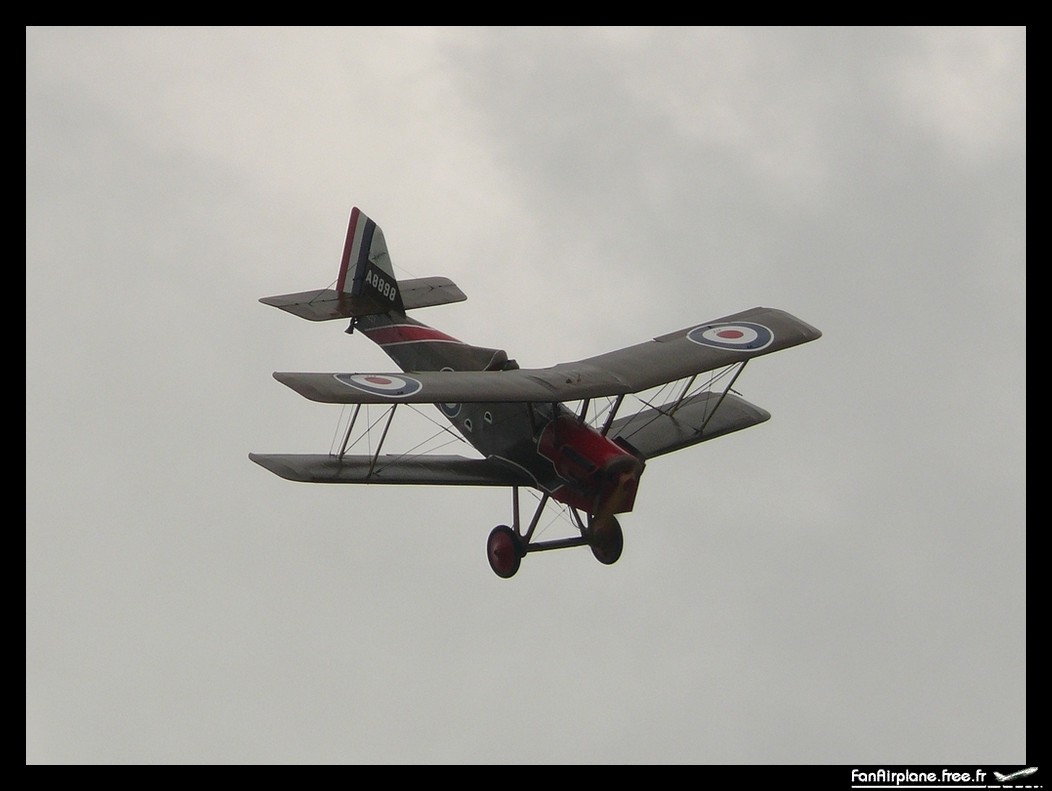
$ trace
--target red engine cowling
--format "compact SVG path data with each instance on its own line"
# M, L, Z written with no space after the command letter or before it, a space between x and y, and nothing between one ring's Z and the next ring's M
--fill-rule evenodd
M564 414L552 422L542 432L538 447L540 453L552 461L558 475L569 483L551 494L555 499L595 516L605 516L632 511L640 476L644 466L641 460L588 425Z

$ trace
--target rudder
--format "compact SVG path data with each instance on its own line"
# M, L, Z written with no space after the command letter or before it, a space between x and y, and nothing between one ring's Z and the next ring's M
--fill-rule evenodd
M355 206L351 212L342 260L336 288L336 292L354 297L372 299L387 309L405 313L405 308L383 233L377 224Z
M387 314L404 315L408 310L463 301L467 297L450 279L442 277L412 278L399 282L395 275L382 230L356 206L351 213L336 287L260 298L260 302L312 321L324 321Z

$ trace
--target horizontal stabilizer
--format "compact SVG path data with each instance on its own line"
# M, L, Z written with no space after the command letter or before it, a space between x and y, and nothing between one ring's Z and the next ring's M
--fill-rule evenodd
M477 459L454 455L427 455L409 456L387 455L347 455L340 457L324 454L264 454L250 453L248 458L284 479L293 481L311 483L435 485L492 486L530 486L536 483L520 469L495 459Z
M322 289L261 298L259 301L312 321L323 321L356 317L385 313L391 309L390 303L375 296L364 293L356 295L331 289ZM458 302L466 300L466 295L449 278L437 277L427 277L399 281L398 285L404 309L408 310Z
M771 417L768 412L731 393L706 392L684 400L677 406L673 402L656 409L650 408L614 421L608 435L612 439L623 439L645 458L649 459L764 422Z

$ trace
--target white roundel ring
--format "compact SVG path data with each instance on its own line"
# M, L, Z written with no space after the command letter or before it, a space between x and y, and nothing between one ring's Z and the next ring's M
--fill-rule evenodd
M447 418L452 419L456 418L460 413L462 406L460 403L439 403L438 405L441 411L445 414ZM455 370L451 367L446 366L442 368L442 372L451 372Z
M723 322L696 327L687 333L688 340L701 345L721 349L755 351L763 349L773 342L773 332L763 325L752 322Z
M386 374L336 374L335 378L343 384L363 392L391 398L403 398L411 396L423 389L422 383L411 377Z

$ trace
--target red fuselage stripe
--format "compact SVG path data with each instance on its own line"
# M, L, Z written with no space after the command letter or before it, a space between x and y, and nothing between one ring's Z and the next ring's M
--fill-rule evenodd
M420 342L440 342L463 343L451 336L429 327L413 325L394 325L363 330L369 339L382 346L396 344Z

